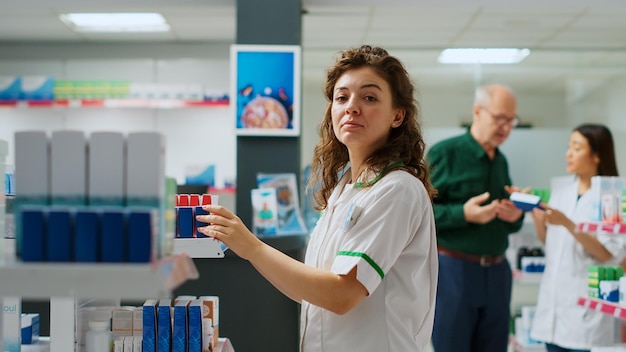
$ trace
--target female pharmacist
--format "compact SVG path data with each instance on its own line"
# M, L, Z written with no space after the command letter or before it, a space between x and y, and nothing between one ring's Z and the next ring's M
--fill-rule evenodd
M435 192L430 184L428 170L423 160L425 147L418 119L418 107L414 97L414 87L402 63L382 48L363 46L343 51L334 66L329 69L324 89L328 102L320 130L321 139L316 148L312 166L313 184L322 184L315 198L324 211L311 235L304 263L295 260L263 243L250 232L236 215L220 206L204 206L212 214L197 219L211 224L200 231L225 243L229 248L248 261L267 279L286 295L301 304L301 352L388 351L424 351L432 332L438 268L432 198Z
M593 196L590 191L592 176L618 176L612 136L608 128L602 125L592 124L584 124L575 128L571 134L566 154L567 172L574 175L552 179L550 200L543 210L535 208L532 214L538 237L545 244L546 266L540 286L536 310L531 330L531 338L546 342L547 351L589 351L592 346L612 345L614 333L614 318L576 305L579 297L588 295L587 269L589 265L618 264L625 254L621 241L610 235L576 232L576 223L592 220Z

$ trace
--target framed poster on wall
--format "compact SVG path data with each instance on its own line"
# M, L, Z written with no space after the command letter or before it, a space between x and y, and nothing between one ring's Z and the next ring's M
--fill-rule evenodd
M291 45L233 45L230 52L231 78L231 91L230 95L236 121L236 127L237 135L262 136L298 136L300 131L301 46Z

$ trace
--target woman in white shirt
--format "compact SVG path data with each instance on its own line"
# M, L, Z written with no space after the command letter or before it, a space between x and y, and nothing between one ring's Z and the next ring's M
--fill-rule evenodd
M428 169L424 162L425 145L418 120L419 110L414 96L415 90L409 75L400 61L381 48L363 46L344 51L328 72L324 90L328 103L320 128L320 141L316 147L312 167L312 184L322 185L315 198L319 209L324 211L311 235L304 264L268 246L253 235L236 215L221 206L204 206L212 215L198 216L198 220L212 224L199 230L223 242L242 258L249 260L261 274L286 295L301 304L301 352L374 351L378 352L423 351L429 343L433 324L438 268L432 198L435 192L430 183Z
M584 124L575 128L572 132L566 154L567 170L572 176L556 178L552 180L550 200L544 211L537 208L533 210L533 218L538 237L545 245L546 266L540 287L538 301L531 331L531 338L545 342L548 352L569 352L588 351L594 346L603 346L613 343L615 318L577 306L578 297L587 296L587 269L589 265L605 265L618 264L624 256L624 248L620 240L611 235L576 232L576 223L592 220L593 212L592 196L589 191L592 176L617 176L617 168L615 158L613 140L609 129L602 125L594 124Z

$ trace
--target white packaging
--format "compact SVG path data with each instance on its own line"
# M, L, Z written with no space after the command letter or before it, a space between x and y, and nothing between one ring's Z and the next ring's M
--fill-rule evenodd
M89 169L88 176L88 192L90 204L123 205L125 184L125 173L126 159L125 146L126 140L124 134L117 132L95 132L90 135L89 140L88 165Z
M17 297L4 297L2 303L2 309L3 313L2 320L2 333L3 337L2 344L2 352L20 352L21 344L21 298Z
M124 336L124 340L123 347L124 345L123 352L133 352L133 336Z
M40 197L49 195L49 164L50 160L49 141L45 131L19 131L14 134L15 150L15 179L20 181L15 183L15 192L16 196Z
M114 352L123 352L124 346L124 336L120 336L114 340Z
M113 341L109 329L109 325L108 321L95 321L93 320L89 322L89 330L86 335L86 352L110 352L113 345Z
M618 303L623 306L626 306L626 276L622 276L619 280L619 299Z
M5 182L0 182L0 263L3 263L4 251L5 225L6 200L5 197L6 191L5 186ZM8 149L8 143L5 141L0 139L0 176L4 177L5 173L5 162Z
M619 281L615 280L602 280L599 285L600 297L604 300L612 302L619 302Z
M593 176L591 179L591 187L589 191L588 191L592 200L592 215L590 220L593 221L598 222L602 220L602 209L601 202L602 180L603 182L602 176Z
M87 188L87 141L84 132L80 131L64 130L60 130L52 132L50 145L50 159L51 163L50 176L50 191L52 203L70 204L74 205L79 204L84 204L86 200Z
M163 136L156 132L133 132L128 134L127 145L127 197L134 199L156 198L163 199L165 190L165 141Z

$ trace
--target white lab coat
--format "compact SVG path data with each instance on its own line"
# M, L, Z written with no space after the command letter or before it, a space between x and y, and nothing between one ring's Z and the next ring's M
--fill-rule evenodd
M306 264L338 274L346 274L356 266L358 279L370 293L351 311L341 316L303 300L301 310L301 352L324 352L365 351L388 352L419 352L425 349L430 339L433 325L438 271L434 215L425 187L418 179L404 171L391 171L370 188L354 188L350 185L343 187L348 177L342 180L329 199L327 207L311 235L305 260Z
M537 306L530 335L533 339L573 349L589 349L593 346L603 346L614 342L615 318L577 305L578 298L588 296L588 285L587 276L589 265L617 265L624 256L624 247L621 239L614 235L596 234L598 239L613 256L610 262L600 263L589 255L564 226L548 225L545 244L546 266L540 286ZM553 178L549 206L559 210L576 223L592 220L592 192L587 192L578 199L578 182L575 176Z

